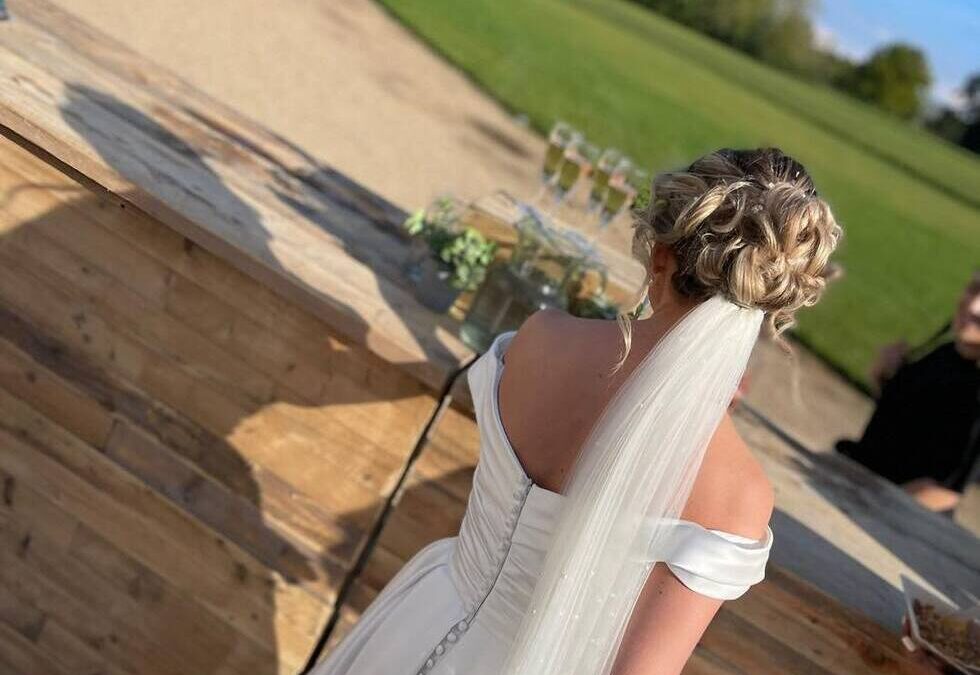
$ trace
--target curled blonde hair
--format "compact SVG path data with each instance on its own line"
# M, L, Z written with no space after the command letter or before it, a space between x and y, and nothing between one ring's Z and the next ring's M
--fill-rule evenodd
M720 293L736 305L763 309L770 334L777 338L795 323L795 313L801 308L817 303L828 281L839 272L830 259L843 233L826 201L819 197L806 168L780 150L772 147L748 150L721 149L701 157L684 170L664 172L654 178L648 206L634 212L633 254L648 268L654 246L669 246L678 264L671 280L674 289L683 296L702 300ZM621 316L625 343L624 360L630 344L629 321Z

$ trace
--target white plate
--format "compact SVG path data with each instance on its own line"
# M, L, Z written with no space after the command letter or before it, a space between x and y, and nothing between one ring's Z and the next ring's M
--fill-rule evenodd
M980 675L980 667L969 666L948 656L921 635L913 603L916 599L923 603L930 604L943 614L960 618L967 618L980 619L980 604L963 609L956 607L903 575L901 579L906 601L908 618L911 638L919 645L934 654L948 664L967 675Z

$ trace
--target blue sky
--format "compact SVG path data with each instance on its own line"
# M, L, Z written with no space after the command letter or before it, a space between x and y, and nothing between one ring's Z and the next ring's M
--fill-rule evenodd
M932 96L944 102L954 102L955 90L960 87L969 73L980 70L980 0L817 0L815 22L820 40L831 45L837 51L850 56L864 58L878 46L895 41L902 41L916 45L926 53L933 73Z

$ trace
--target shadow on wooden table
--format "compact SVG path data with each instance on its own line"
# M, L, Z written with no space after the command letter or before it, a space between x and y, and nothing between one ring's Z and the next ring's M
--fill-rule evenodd
M790 515L777 509L773 514L771 524L775 537L771 558L772 562L793 571L795 575L807 580L824 592L843 601L854 609L873 618L897 633L901 626L901 619L904 609L904 601L901 591L883 579L859 560ZM869 606L869 600L874 603L874 607Z
M398 473L433 405L430 392L394 367L381 373L380 360L316 330L321 327L250 279L120 199L81 188L14 147L0 161L7 190L0 204L0 410L0 436L16 450L0 469L1 592L15 586L40 620L83 640L78 652L111 672L266 674L299 670L323 626L323 616L385 502L380 496ZM135 184L171 180L137 152L138 135L113 133L124 125L164 148L195 187L187 196L217 210L241 229L242 240L266 249L265 263L276 264L257 211L224 184L201 153L223 151L221 146L196 149L162 124L113 97L82 85L71 85L62 112L64 119L97 150L103 160ZM347 253L370 264L379 258L353 241L343 241ZM345 500L364 503L365 484L379 496L363 509L348 511L336 505ZM366 338L369 322L348 306L353 334ZM52 579L76 593L39 589ZM283 339L279 322L304 334ZM321 213L316 223L331 231L331 214ZM276 468L291 462L289 481ZM438 345L428 334L418 344Z
M65 120L94 147L104 161L137 185L169 180L168 176L141 162L139 153L112 133L113 118L119 118L174 154L182 161L182 175L192 177L195 193L189 196L215 209L240 228L240 242L253 252L259 251L261 262L303 287L303 280L279 264L269 229L258 213L223 182L207 163L208 154L213 153L225 162L236 158L227 156L228 148L175 119L169 119L159 110L162 120L175 127L173 131L138 110L106 93L79 84L69 86L67 103L61 108ZM294 190L286 180L269 187L286 206L317 226L342 246L344 253L366 265L376 277L394 282L377 285L396 317L405 307L404 287L409 283L402 280L401 269L406 243L394 224L400 225L405 215L396 207L358 185L340 173L322 164L298 147L279 137L278 142L303 158L310 168L303 172L277 167L301 184L303 190ZM404 322L403 327L408 330L425 353L425 362L446 363L455 358L433 334L438 326L452 331L450 320L432 315L432 323ZM324 300L344 309L346 337L356 344L367 344L373 317L364 317L341 297L332 297ZM344 219L346 211L370 218L377 231L389 235L382 244L340 224ZM261 149L248 146L246 139L234 138L234 142L245 144L245 150L264 156ZM177 134L190 134L195 147ZM185 113L204 123L192 110L184 109ZM410 369L416 364L401 364L403 368Z
M976 574L980 561L980 540L945 516L926 511L894 484L869 472L847 458L833 453L813 453L799 449L799 455L792 460L796 470L809 486L850 520L868 540L861 552L866 560L880 569L905 568L959 604L966 599L962 591L980 595L980 579ZM880 623L896 631L900 630L905 604L902 590L873 572L854 556L840 549L788 515L777 513L774 528L783 533L781 546L774 547L774 559L792 559L794 570L823 589L876 619Z
M409 246L408 236L401 226L407 214L376 195L369 192L336 170L319 162L300 148L290 145L293 151L305 159L310 168L303 172L292 174L311 189L298 194L276 186L272 190L283 203L307 220L317 225L341 244L345 253L374 270L375 274L396 281L393 285L379 284L379 290L384 301L397 314L405 303L404 291L411 288L411 282L403 276L402 269ZM457 328L455 322L447 316L427 311L430 321L422 333L410 323L403 324L411 330L416 341L423 349L429 362L441 363L454 362L455 356L441 344L435 332L438 327L452 334ZM364 241L358 232L334 226L339 216L338 206L369 216L375 229L388 235L384 246Z

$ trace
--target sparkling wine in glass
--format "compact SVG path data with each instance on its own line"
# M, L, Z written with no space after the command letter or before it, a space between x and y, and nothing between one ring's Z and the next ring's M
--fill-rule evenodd
M599 216L600 228L604 230L623 210L631 204L637 193L634 177L642 181L643 170L632 166L629 160L623 159L610 176Z
M566 150L569 145L575 143L582 135L565 122L557 121L549 132L548 141L540 176L542 183L542 188L539 194L538 200L545 192L556 180L563 161Z
M566 148L562 163L559 169L555 187L556 199L561 204L583 176L588 176L599 153L597 147L580 138Z
M590 211L595 209L601 205L605 197L605 192L610 178L615 168L624 158L623 154L619 151L613 148L608 148L601 153L594 169L592 187L590 191L588 207Z

